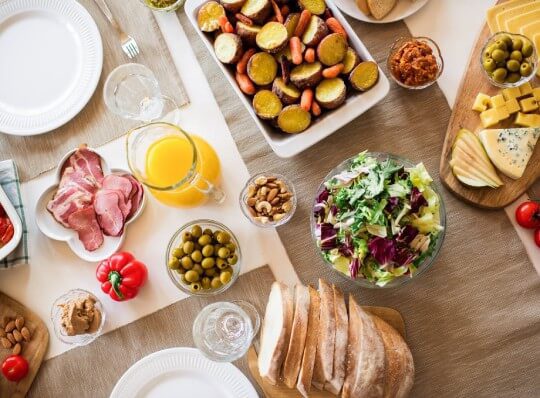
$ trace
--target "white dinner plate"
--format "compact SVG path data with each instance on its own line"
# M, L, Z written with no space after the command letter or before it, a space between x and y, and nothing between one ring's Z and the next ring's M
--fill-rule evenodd
M179 397L208 398L258 398L258 394L246 376L232 364L228 363L213 362L202 355L198 349L181 347L168 349L151 354L137 362L127 370L118 382L112 392L110 398L175 398Z
M50 131L64 124L78 114L94 93L101 74L103 58L103 52L101 38L96 24L84 7L74 0L0 0L0 132L16 135L33 135Z
M362 13L357 6L355 0L334 0L335 4L344 12L355 19L372 23L389 23L401 20L415 13L426 4L428 0L397 0L397 4L387 16L380 20L375 19Z

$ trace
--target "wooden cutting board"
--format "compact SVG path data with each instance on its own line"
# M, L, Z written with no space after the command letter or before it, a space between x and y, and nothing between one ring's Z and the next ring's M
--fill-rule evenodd
M0 397L19 398L26 395L40 367L47 349L49 340L49 332L44 322L35 314L26 307L8 296L0 292L0 326L4 324L4 317L13 318L20 316L25 317L25 324L31 332L31 341L23 345L23 349L21 355L29 362L29 373L24 379L17 383L10 382L0 374ZM5 349L0 346L0 361L2 362L7 356L11 355L11 349Z
M257 354L253 345L249 350L247 356L249 369L251 374L265 394L266 398L302 398L302 395L295 389L290 389L282 383L274 386L262 379L258 371ZM386 307L379 307L363 306L362 308L371 313L380 317L393 327L405 338L405 323L400 313L393 309ZM310 393L310 397L315 398L335 398L336 396L326 391L322 391L312 388Z
M471 109L472 105L477 94L481 92L491 96L498 94L501 89L491 85L484 74L479 61L482 48L491 34L486 23L480 34L470 57L467 69L458 92L446 134L440 162L440 177L443 184L459 198L469 203L483 208L494 209L502 208L510 204L521 196L540 176L540 143L536 148L522 177L517 180L511 179L498 172L504 183L502 187L495 189L487 187L481 188L472 188L460 183L453 174L449 164L452 147L456 135L460 128L465 128L473 132L477 132L483 129L480 121L479 114ZM540 86L540 79L536 77L530 82L535 86ZM500 127L509 127L509 123L505 125L501 123ZM500 0L497 3L505 2ZM491 128L501 128L495 126Z

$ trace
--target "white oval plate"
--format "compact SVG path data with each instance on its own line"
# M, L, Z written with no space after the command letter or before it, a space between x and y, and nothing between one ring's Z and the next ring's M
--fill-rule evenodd
M112 391L110 398L174 398L178 397L209 398L258 398L258 394L246 376L232 364L215 362L211 361L205 357L195 348L180 347L163 350L149 355L137 362L125 372Z
M0 2L0 132L16 135L34 135L50 131L64 124L80 112L94 93L101 74L103 59L102 41L96 24L84 7L74 0L12 0Z
M20 218L15 208L9 199L2 187L0 185L0 204L4 209L8 217L11 221L14 227L14 233L12 239L5 245L0 249L0 260L4 259L7 256L17 247L21 239L22 235L22 223Z
M385 23L389 23L401 20L415 13L426 4L429 0L418 0L414 1L410 0L397 0L397 3L393 10L384 18L380 20L377 20L362 13L357 6L355 0L333 0L336 5L344 12L355 19L366 22L380 24Z

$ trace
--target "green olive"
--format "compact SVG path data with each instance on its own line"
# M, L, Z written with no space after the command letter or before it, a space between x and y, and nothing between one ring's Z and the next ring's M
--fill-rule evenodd
M194 250L195 246L193 242L191 241L186 241L183 245L182 250L183 248L184 253L188 255L192 253Z
M506 51L508 47L506 42L503 40L500 39L495 42L497 49L499 49L503 51Z
M497 68L493 73L492 77L496 82L500 82L500 83L504 82L505 79L507 75L507 70L504 68Z
M505 80L505 82L510 83L514 83L518 82L521 78L521 77L520 73L514 72L510 73L509 73Z
M230 256L227 259L227 263L230 265L235 265L238 261L238 256L235 254Z
M202 260L201 265L204 269L209 269L215 266L215 261L213 257L207 257Z
M499 49L495 49L492 53L492 59L496 62L501 62L505 60L505 54L503 50Z
M512 41L512 49L515 51L519 51L521 50L523 45L523 40L522 42L521 38L514 38Z
M520 51L514 50L510 55L510 59L515 60L519 62L521 62L523 58L522 53Z
M201 283L197 282L194 282L190 284L190 287L191 291L196 292L200 291L202 288L202 287Z
M213 246L209 244L205 246L204 246L202 250L202 252L203 256L207 257L211 257L214 253L214 246Z
M226 284L229 283L232 277L232 275L230 272L226 271L225 271L221 273L219 277L222 284Z
M228 272L232 274L233 274L233 268L232 270L231 266L227 266L227 267L220 271L223 272Z
M176 257L172 257L169 261L168 266L169 268L175 270L173 269L178 269L180 265L180 262L178 258Z
M496 65L495 61L491 58L488 58L483 61L483 67L487 72L491 72L495 70L496 69Z
M180 258L184 256L184 253L181 247L177 247L179 248L175 248L172 252L172 256L177 257L175 258Z
M181 274L180 278L181 282L185 284L189 284L190 282L189 283L185 277L185 273L183 274Z
M191 257L194 262L199 263L202 261L203 256L200 250L196 250L191 253Z
M216 261L216 263L217 267L221 270L225 269L228 265L225 259L221 258L218 258Z
M495 49L497 49L496 45L493 43L489 45L488 45L484 51L483 56L484 60L486 58L490 58L492 53Z
M191 241L192 240L192 236L190 232L186 231L182 234L182 238L183 242Z
M529 76L532 72L533 70L531 64L530 64L527 62L523 62L520 67L519 70L520 74L525 77Z
M230 250L228 248L224 247L223 247L219 249L218 253L217 253L219 257L223 259L227 258L230 254Z
M523 45L521 51L524 58L530 57L533 53L533 50L532 43L527 40L523 42Z
M186 272L184 276L187 281L191 283L193 282L197 282L198 281L200 276L199 275L196 271L192 270L190 270Z
M202 234L202 228L198 225L194 225L191 230L191 235L194 237L192 238L198 239Z
M211 236L207 234L203 234L198 240L198 243L202 246L204 247L205 246L212 243L212 238Z
M204 269L202 267L200 263L195 263L193 267L193 270L200 275L202 275L204 273Z
M236 251L237 247L233 242L230 242L225 245L225 247L226 247L231 251L229 252L234 253Z
M211 282L211 286L213 289L217 289L222 286L222 281L221 283L220 277L217 276L213 278Z
M512 38L510 35L505 35L501 37L500 40L504 41L506 44L508 49L512 47L513 43Z
M192 257L185 255L187 256L182 257L181 262L182 267L187 270L189 270L193 268L193 262L191 258Z
M512 59L511 59L507 62L506 66L509 72L515 72L519 71L520 67L520 62L516 60Z
M217 272L216 268L211 268L209 269L205 269L205 270L204 274L210 277L216 276Z
M203 289L210 289L211 285L211 279L208 277L203 277L201 280L201 284Z
M182 275L186 273L186 270L183 268L181 267L175 270L178 274Z
M226 232L219 232L216 239L220 244L225 244L229 243L231 238L229 234Z
M207 228L205 230L204 228L203 234L205 234L211 236L213 235L213 231L211 229Z

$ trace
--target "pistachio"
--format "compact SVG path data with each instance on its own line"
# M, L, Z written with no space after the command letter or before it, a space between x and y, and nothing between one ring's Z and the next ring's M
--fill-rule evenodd
M20 343L16 343L13 348L12 353L14 355L19 355L21 353L22 349L22 347Z

